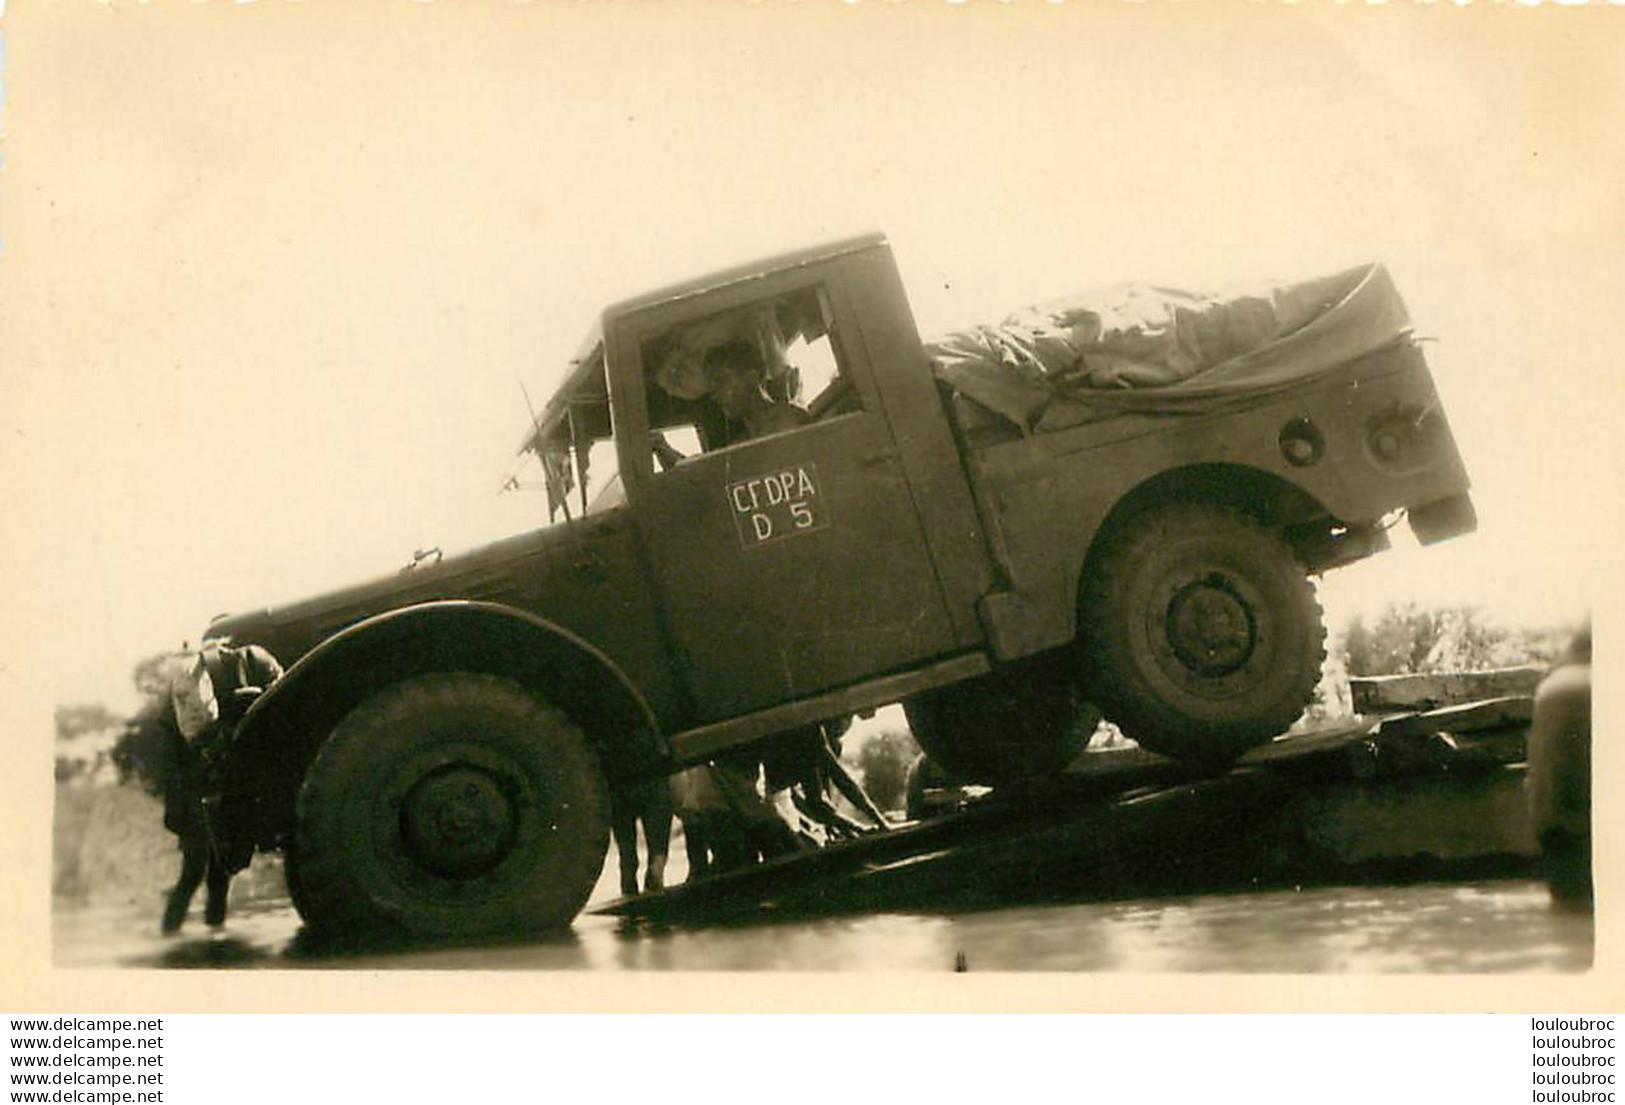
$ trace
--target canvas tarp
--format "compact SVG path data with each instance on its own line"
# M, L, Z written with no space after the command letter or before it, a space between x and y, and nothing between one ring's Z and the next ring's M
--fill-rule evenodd
M1038 306L1010 315L1000 324L957 331L927 345L938 376L962 396L1026 429L1041 428L1047 410L1058 403L1069 409L1068 423L1119 413L1200 413L1289 386L1398 341L1410 332L1409 317L1388 273L1380 264L1369 264L1323 278L1273 286L1206 294L1131 282Z

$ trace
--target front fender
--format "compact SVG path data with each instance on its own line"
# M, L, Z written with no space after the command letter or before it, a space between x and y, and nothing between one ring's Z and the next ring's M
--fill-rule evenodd
M570 716L594 741L612 778L653 771L670 753L648 701L615 662L581 637L532 613L488 601L450 600L420 604L382 613L342 630L303 656L247 711L233 740L226 781L227 794L235 801L250 800L259 809L257 834L261 844L273 843L291 824L294 800L308 765L331 730L355 707L391 683L436 671L475 671L513 679Z

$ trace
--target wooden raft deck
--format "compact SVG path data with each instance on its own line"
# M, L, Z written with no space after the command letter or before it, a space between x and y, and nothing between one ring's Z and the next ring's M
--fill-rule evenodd
M1160 756L1134 749L1086 753L1063 777L1037 785L1002 789L963 804L957 812L653 893L615 900L593 912L678 924L701 924L749 914L969 909L1033 901L1142 896L1346 881L1529 873L1536 852L1524 816L1522 760L1536 672L1528 669L1490 681L1458 680L1447 692L1458 697L1486 687L1498 697L1441 707L1418 676L1355 692L1367 716L1323 730L1290 735L1249 753L1225 774L1205 777Z

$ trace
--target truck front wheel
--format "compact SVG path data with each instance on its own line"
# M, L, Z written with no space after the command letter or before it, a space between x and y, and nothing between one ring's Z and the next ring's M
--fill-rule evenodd
M1197 763L1222 764L1285 730L1302 714L1317 684L1325 654L1322 615L1304 568L1281 537L1237 510L1212 504L1174 503L1147 512L1107 539L1085 578L1080 599L1080 639L1086 679L1107 717L1145 748Z
M298 797L294 842L296 901L307 923L316 932L346 934L393 931L432 937L506 936L567 925L585 903L602 869L610 826L607 788L594 746L568 718L510 681L470 672L418 677L386 688L359 706L334 729L308 771Z
M993 785L1058 774L1085 748L1100 720L1099 710L1081 698L1075 674L1049 656L917 695L904 703L905 713L916 740L932 761L957 781Z

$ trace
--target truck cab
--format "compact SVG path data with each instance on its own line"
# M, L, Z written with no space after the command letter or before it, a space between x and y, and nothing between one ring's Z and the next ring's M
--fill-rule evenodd
M604 313L603 409L613 413L589 429L611 436L625 499L641 540L678 680L690 699L695 724L736 717L978 647L982 638L973 603L989 587L988 562L964 469L889 253L880 239L864 239L804 254L744 278L723 277L614 306ZM801 414L793 427L757 436L724 414L709 396L704 355L729 338L753 343L770 363L766 387ZM655 436L692 443L689 454L661 463L651 445Z

